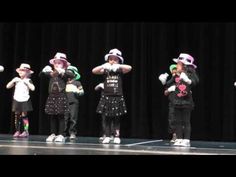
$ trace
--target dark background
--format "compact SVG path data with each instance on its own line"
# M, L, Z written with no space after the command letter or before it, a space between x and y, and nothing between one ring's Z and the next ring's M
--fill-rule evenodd
M159 138L164 139L169 138L167 129L168 125L167 119L168 115L168 100L163 94L163 87L158 79L159 74L169 71L169 65L173 63L172 58L177 57L182 52L191 54L195 59L200 82L193 90L193 95L196 106L191 118L192 128L192 139L199 140L209 140L232 141L236 140L235 101L235 89L233 85L235 80L236 36L236 23L226 22L219 23L215 22L162 22L155 23L149 22L92 22L70 23L0 23L0 64L5 67L5 71L0 74L0 133L13 133L13 120L11 112L11 105L13 89L7 90L5 86L13 77L18 76L15 70L23 62L29 63L35 72L31 77L37 89L31 95L34 111L29 114L30 122L30 134L49 135L49 121L44 111L44 106L47 98L48 80L38 77L38 73L47 65L56 52L63 52L67 54L68 61L77 66L81 75L81 81L85 91L85 95L80 100L78 131L79 136L99 136L100 124L100 116L95 112L99 99L100 93L94 91L94 88L103 78L90 72L96 66L104 63L104 56L111 48L117 48L121 50L126 63L133 67L132 71L124 76L123 88L129 114L123 117L121 124L121 136L132 138Z

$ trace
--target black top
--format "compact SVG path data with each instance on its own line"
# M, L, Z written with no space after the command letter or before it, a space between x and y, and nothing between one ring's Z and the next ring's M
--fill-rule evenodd
M41 77L42 73L43 75L48 77L50 78L48 91L50 95L50 93L56 93L65 92L67 78L68 78L66 74L62 75L60 74L55 70L54 70L52 75L51 76L50 72L42 72L39 74Z
M173 100L173 105L176 107L181 107L192 108L194 107L194 103L193 101L191 88L196 85L199 81L199 79L194 69L190 68L188 68L185 72L188 77L192 82L190 85L185 82L184 81L179 79L179 76L176 75L174 78L175 82L176 88Z
M79 99L79 94L75 92L66 92L69 104L70 103L79 103L78 97ZM79 81L77 81L73 80L70 84L68 81L67 86L67 87L70 86L68 87L73 86L71 87L75 86L77 88L82 86L81 82Z
M123 74L121 70L120 70L117 72L110 71L110 72L106 70L105 70L104 74L105 78L104 85L104 95L116 96L120 96L123 95L122 84L122 78L121 78Z

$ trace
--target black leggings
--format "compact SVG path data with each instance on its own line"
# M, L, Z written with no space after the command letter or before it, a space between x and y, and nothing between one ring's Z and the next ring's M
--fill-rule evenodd
M50 128L51 134L53 133L57 135L61 135L65 136L64 133L65 124L65 120L64 115L51 115L50 118Z
M107 136L108 137L113 136L111 135L118 137L120 136L120 117L107 117L103 115L102 116L102 129L103 135Z
M176 133L177 139L190 139L191 129L190 119L191 117L191 109L187 108L175 108L174 112L176 121Z

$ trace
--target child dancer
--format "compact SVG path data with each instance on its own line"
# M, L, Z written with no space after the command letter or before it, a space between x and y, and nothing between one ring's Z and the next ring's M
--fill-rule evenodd
M105 59L106 63L102 65L96 67L91 71L95 74L103 74L105 78L104 85L104 94L101 98L98 105L97 109L97 113L104 114L105 116L106 127L105 130L105 136L106 136L102 142L103 143L110 143L111 139L110 137L112 133L111 127L113 122L115 133L114 143L119 144L120 144L121 140L120 139L120 116L121 116L127 113L125 102L123 95L122 84L122 75L127 73L131 71L132 67L128 65L123 64L124 60L121 53L122 52L117 49L113 49L109 51L109 53L105 55Z
M171 88L172 88L171 86L175 85L174 78L176 74L177 68L176 69L176 64L171 64L173 65L170 65L169 69L171 73L172 77L167 82L166 80L169 75L168 73L162 74L159 77L159 79L165 87L164 95L168 96L169 102L169 107L168 120L169 126L168 131L172 136L171 143L174 143L176 139L176 129L175 125L174 108L173 102L174 96L174 92L171 92ZM170 89L168 89L169 87Z
M69 104L69 108L70 112L66 113L65 122L65 136L69 131L70 137L71 141L72 140L76 139L77 129L78 112L79 106L79 96L80 96L84 95L84 91L80 81L79 82L80 76L79 72L78 74L78 69L74 66L68 66L67 71L66 69L66 74L68 77L68 79L66 87L66 92Z
M19 75L20 76L14 78L7 84L6 88L9 89L15 86L15 89L13 99L12 110L15 114L15 129L16 131L13 136L14 138L19 137L28 137L29 135L29 122L27 114L28 112L33 110L29 92L30 90L33 91L35 90L35 86L34 86L30 77L34 72L31 69L29 64L23 63L22 63L19 68L16 69L16 71ZM23 122L24 131L21 134L21 130L22 120Z
M169 92L174 92L174 97L173 101L174 109L174 116L176 120L176 134L177 138L174 144L174 145L179 146L190 146L190 142L191 126L190 121L191 115L191 111L192 111L194 107L194 103L193 101L191 88L196 85L199 81L199 79L197 75L195 70L197 67L194 63L194 59L191 55L183 53L181 53L178 58L173 59L177 64L177 73L175 76L175 85L169 87Z
M40 74L41 75L42 74L50 78L49 85L49 93L46 104L45 109L45 113L49 115L50 117L50 127L51 135L45 140L48 142L65 142L65 137L63 136L64 132L65 124L65 114L69 112L69 108L68 101L65 90L66 86L67 78L65 74L65 70L70 64L67 60L66 54L57 52L54 58L49 61L52 66L53 64L53 68L49 66L44 67L44 68Z

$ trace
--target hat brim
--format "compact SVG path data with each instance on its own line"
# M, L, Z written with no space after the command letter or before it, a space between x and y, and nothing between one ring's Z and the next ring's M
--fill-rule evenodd
M60 60L64 62L66 64L66 68L72 64L70 63L65 59L63 59L59 58L61 59L57 58L52 58L54 59L50 59L49 63L53 65L54 65L54 61L56 60Z
M110 56L114 56L118 57L121 61L121 63L124 63L124 61L123 57L117 55L111 54L106 54L105 57L105 61L107 61L109 57Z
M186 65L191 66L193 66L196 70L197 66L196 65L191 63L185 62L176 58L174 58L173 61L177 63L180 62Z
M19 74L20 70L24 70L31 74L33 74L35 72L29 69L26 69L18 68L17 67L16 72L18 72Z

